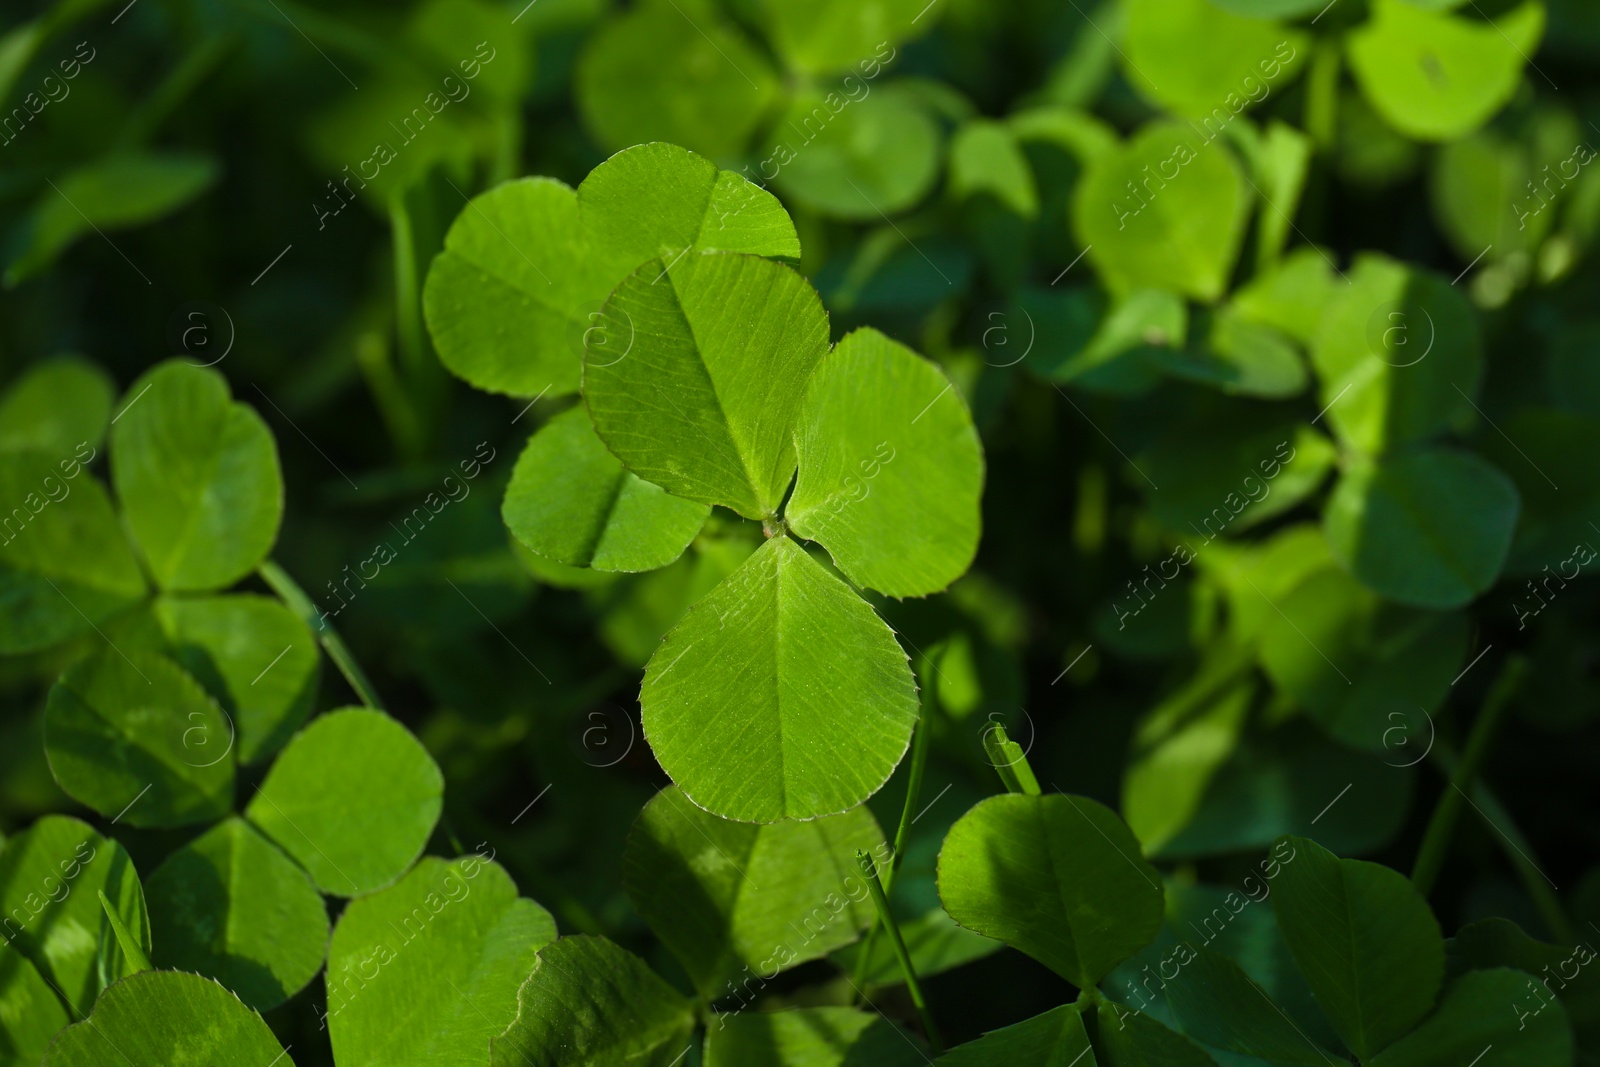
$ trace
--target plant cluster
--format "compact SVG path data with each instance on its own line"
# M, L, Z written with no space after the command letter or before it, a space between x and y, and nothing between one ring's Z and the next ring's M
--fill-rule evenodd
M138 1064L527 1067L1095 1067L1569 1067L1600 1062L1600 877L1584 774L1596 755L1595 598L1586 580L1600 534L1600 329L1594 316L1598 18L1579 0L1109 0L1086 6L946 0L419 0L398 9L369 0L32 0L0 18L0 279L0 693L0 1067Z

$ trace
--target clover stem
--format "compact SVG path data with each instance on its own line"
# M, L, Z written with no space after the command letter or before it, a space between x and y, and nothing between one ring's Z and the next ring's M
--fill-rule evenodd
M317 610L313 602L295 581L277 564L269 558L258 567L258 574L273 591L313 632L329 657L365 706L378 710L385 710L371 683L337 632Z
M857 850L857 859L866 880L880 921L887 931L907 985L908 992L917 1010L927 1039L936 1056L943 1055L943 1044L926 1002L907 949L897 924L889 911L887 898L872 859L865 851Z
M426 362L427 356L423 335L414 231L410 212L406 204L404 189L391 194L388 206L392 235L395 279L396 316L401 349L409 371L414 375L420 372Z
M983 733L983 740L989 759L1009 792L1037 796L1042 792L1025 754L1019 745L1010 740L1003 724L995 723L992 728Z
M1429 821L1411 876L1414 887L1425 897L1430 894L1441 871L1462 803L1467 797L1487 752L1489 743L1527 668L1527 661L1522 656L1513 656L1492 685L1479 715L1470 732L1463 755L1450 775L1447 788L1441 795Z
M1553 939L1560 942L1571 942L1575 936L1571 923L1548 879L1531 857L1533 848L1497 796L1488 786L1478 781L1469 790L1476 811L1501 843L1508 861L1513 866L1544 921ZM1460 757L1440 741L1433 747L1432 758L1448 774L1453 774L1460 766Z
M932 700L931 690L925 686L913 738L907 790L900 820L895 836L890 863L883 880L883 890L886 897L892 890L893 883L908 843L911 825L915 820L929 745L929 718ZM858 990L863 989L879 928L875 915L869 925L862 952L857 960L854 975L854 984Z

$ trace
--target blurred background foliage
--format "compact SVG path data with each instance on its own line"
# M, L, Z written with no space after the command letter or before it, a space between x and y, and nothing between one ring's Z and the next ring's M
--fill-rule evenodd
M1558 942L1600 917L1592 775L1597 749L1595 585L1565 572L1578 544L1600 540L1600 317L1597 282L1600 9L1588 1L1124 0L1079 3L864 0L424 1L410 4L288 0L18 0L0 16L0 365L14 409L112 407L102 377L28 378L42 360L73 353L105 368L119 390L165 356L213 362L278 437L289 501L276 557L316 599L484 441L492 452L481 477L337 616L339 627L394 712L428 744L449 782L439 848L490 843L526 893L551 908L565 932L606 932L669 970L622 890L622 837L664 778L638 731L638 672L665 629L755 547L746 526L713 522L678 563L648 576L603 575L545 563L507 540L498 502L523 441L563 403L476 394L441 371L421 322L419 282L466 198L515 175L551 175L574 185L610 152L646 140L673 140L771 187L794 217L836 336L870 323L940 361L968 396L989 456L983 542L975 569L944 597L878 605L904 639L939 707L927 787L896 909L933 924L932 853L953 819L996 786L980 738L1003 721L1046 783L1112 803L1181 885L1231 884L1279 833L1311 833L1331 849L1407 868L1466 730L1487 699L1513 703L1473 796L1486 819L1464 821L1434 901L1447 929L1494 914ZM63 668L100 644L94 633L61 648L0 660L0 821L9 832L72 804L52 782L39 737L44 690ZM1064 1000L1061 980L1008 949L929 982L953 1042ZM267 1016L301 1063L327 1061L315 986ZM186 835L118 828L145 872ZM1392 346L1389 327L1422 328L1433 347L1419 363ZM872 805L891 826L905 785L903 768ZM1174 145L1222 139L1171 180ZM324 670L319 707L349 702L342 679ZM1152 239L1127 226L1147 209L1163 223Z

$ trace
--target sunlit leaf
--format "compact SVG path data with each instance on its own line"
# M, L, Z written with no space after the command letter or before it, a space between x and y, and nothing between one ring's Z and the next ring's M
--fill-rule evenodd
M42 1067L101 1067L113 1063L195 1065L217 1063L257 1064L292 1067L294 1062L262 1019L216 982L198 975L172 971L146 971L126 978L106 990L87 1019L69 1026L51 1043Z
M924 0L768 0L763 5L768 18L774 46L792 69L814 75L857 68L867 78L877 74L877 65L891 63L898 53L894 45L932 30L943 14L937 5L930 9Z
M669 260L693 248L798 258L800 249L792 223L772 195L733 172L720 171L708 160L673 145L655 143L622 151L596 168L576 191L550 178L532 178L506 183L476 197L456 218L430 271L422 298L428 325L445 367L479 388L528 398L576 391L585 350L603 353L603 362L625 359L632 346L631 324L599 313L608 293L640 264L659 255Z
M1080 240L1089 248L1088 257L1114 292L1146 287L1172 289L1201 300L1215 301L1225 289L1243 237L1251 200L1240 168L1227 146L1197 135L1190 126L1160 122L1143 128L1118 151L1093 160L1074 193L1072 222Z
M351 708L322 714L287 744L244 812L252 823L296 860L326 894L353 896L386 886L401 876L419 856L442 810L443 777L425 748L403 725L379 711Z
M797 94L776 126L765 158L757 165L764 178L772 167L771 180L794 203L832 217L871 222L909 209L930 192L938 174L941 143L940 128L912 94L890 82L860 95L818 89Z
M645 732L661 765L694 803L725 818L761 822L843 813L878 791L906 750L918 708L914 678L892 631L864 601L786 536L771 539L700 602L666 636L648 665L641 692Z
M329 951L325 1019L338 1063L352 1067L417 1067L485 1065L487 1045L517 1018L517 991L535 966L535 953L556 939L555 920L534 901L519 897L510 876L499 866L474 855L450 861L428 856L394 886L353 901L339 919Z
M774 516L795 470L794 430L809 375L828 351L828 319L813 288L792 268L753 256L684 254L673 262L651 261L627 278L607 302L605 316L631 323L633 350L621 359L590 349L585 360L584 397L600 438L631 472L676 496L708 504L723 504L752 519Z
M1217 134L1243 111L1266 100L1292 82L1309 65L1308 40L1304 32L1256 17L1276 12L1230 12L1228 5L1202 0L1130 0L1125 5L1127 25L1122 49L1126 75L1141 95L1181 117L1197 120L1205 125L1209 136ZM1194 44L1202 36L1208 43L1204 62L1197 61Z
M1489 22L1424 9L1406 0L1373 0L1373 18L1350 34L1347 49L1352 71L1365 96L1389 124L1406 135L1420 140L1449 141L1474 131L1508 102L1523 77L1523 68L1537 48L1544 29L1545 11L1539 0L1527 0Z
M620 149L650 141L667 141L719 158L737 154L746 147L755 128L780 93L779 81L770 64L739 30L701 12L695 18L670 4L643 5L610 20L590 40L577 66L574 89L579 112L603 148Z
M941 368L872 329L852 332L819 363L811 377L795 434L799 476L784 516L796 534L820 542L851 581L895 597L918 596L940 591L966 571L976 551L980 524L979 505L984 473L982 448L962 398Z

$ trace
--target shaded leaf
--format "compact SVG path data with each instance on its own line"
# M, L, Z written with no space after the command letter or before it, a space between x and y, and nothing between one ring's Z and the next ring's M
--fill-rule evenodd
M1321 382L1321 405L1327 409L1327 420L1345 444L1373 454L1435 435L1470 408L1484 371L1477 315L1460 291L1441 277L1375 254L1361 256L1335 301L1327 306L1310 353Z
M1341 1062L1307 1038L1258 985L1233 960L1201 946L1185 964L1179 979L1167 984L1166 993L1185 1033L1209 1046L1282 1064L1296 1064L1315 1067Z
M637 958L601 936L562 937L539 952L532 973L518 991L517 1016L502 1035L489 1039L489 1067L668 1067L683 1053L695 1022L691 1004Z
M938 887L945 909L964 927L1000 940L1034 957L1081 988L1093 988L1110 969L1152 940L1161 925L1162 889L1154 869L1144 861L1138 841L1115 813L1090 799L1060 794L1037 796L1005 794L980 802L952 827L939 856Z
M1215 1061L1190 1039L1171 1030L1143 1013L1131 1012L1114 1003L1102 1002L1097 1009L1098 1037L1097 1046L1098 1060L1106 1067L1215 1067Z
M45 750L54 778L69 795L97 811L138 827L183 826L218 818L232 809L235 762L225 743L233 731L224 712L193 678L165 656L136 652L131 659L110 648L68 670L51 689L45 716Z
M673 496L626 470L595 434L587 411L581 406L559 414L532 437L517 464L507 491L502 513L513 534L532 551L561 563L607 571L645 571L664 566L676 559L701 528L710 511L707 506Z
M154 960L163 967L197 973L220 982L254 1010L264 1011L282 1004L310 982L323 965L330 927L323 901L307 874L240 818L231 817L170 855L148 878Z
M1535 1064L1563 1067L1572 1063L1573 1043L1564 1008L1555 1000L1541 1002L1527 990L1534 981L1524 972L1503 968L1465 973L1447 988L1437 1010L1416 1029L1384 1049L1370 1061L1374 1067L1445 1067L1477 1057L1480 1067L1506 1067Z
M1250 592L1269 613L1262 621L1260 663L1276 685L1310 713L1328 732L1350 746L1379 753L1394 766L1413 764L1429 746L1432 729L1427 716L1440 707L1464 663L1468 637L1467 621L1460 614L1418 610L1387 602L1336 567L1320 567L1279 595Z
M8 1067L25 1067L39 1063L51 1038L69 1023L69 1018L58 996L29 960L7 944L0 944L0 1063Z
M743 1012L718 1021L724 1025L708 1028L704 1062L707 1067L737 1067L756 1063L778 1067L913 1067L929 1063L924 1053L885 1017L875 1012L846 1007L817 1007L784 1010L768 1013Z
M1388 599L1421 607L1450 608L1464 605L1493 584L1506 560L1521 506L1514 483L1498 469L1469 452L1434 447L1374 460L1363 458L1351 462L1330 499L1325 518L1328 541L1338 561L1363 582Z
M93 451L59 458L40 452L0 453L0 497L11 510L0 514L0 652L14 654L42 649L92 631L97 623L139 601L146 592L145 581L104 488L81 464L94 456Z
M1382 865L1337 857L1307 838L1288 837L1294 861L1285 863L1272 898L1282 934L1318 1002L1348 1048L1363 1062L1417 1024L1432 1009L1444 975L1444 941L1428 904L1403 875Z
M71 459L85 444L90 457L101 446L109 423L114 385L107 373L97 364L70 354L33 365L0 396L0 450L33 450L49 454L57 460Z
M132 384L112 430L112 476L128 526L158 584L168 591L205 591L226 586L254 570L274 544L283 512L283 485L274 438L259 414L245 404L231 400L227 382L218 372L174 360L159 365Z
M105 982L133 973L117 947L109 945L107 961L100 960L102 942L112 937L98 894L104 891L147 953L150 946L144 894L129 856L119 843L100 836L87 824L67 816L47 815L8 841L0 855L0 927L9 948L27 959L48 986L64 997L75 1018L89 1011Z
M1026 1020L985 1034L950 1051L936 1061L941 1067L1096 1067L1098 1061L1090 1050L1081 1012L1076 1005L1063 1005Z
M153 222L184 206L208 189L217 177L218 166L212 157L185 153L132 153L111 155L79 167L53 179L53 188L42 194L25 221L15 250L5 271L4 282L9 287L45 271L77 239L92 232L122 229Z
M177 659L224 705L233 727L225 736L193 738L198 759L218 756L231 739L236 745L240 764L256 763L280 749L308 715L317 689L321 654L307 625L275 599L247 594L214 597L158 599L154 611Z
M781 971L853 942L874 914L855 859L857 850L880 853L887 848L870 810L861 806L841 815L801 822L785 821L763 825L726 821L693 806L675 786L668 786L647 804L630 832L624 859L624 884L639 913L684 965L699 992L710 1001L726 995L723 986L755 974L763 984Z

